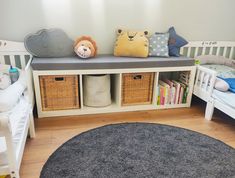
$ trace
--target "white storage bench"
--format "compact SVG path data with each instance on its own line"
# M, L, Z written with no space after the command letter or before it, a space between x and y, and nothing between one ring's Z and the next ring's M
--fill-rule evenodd
M40 117L62 116L71 115L91 114L100 113L117 112L128 111L147 110L162 109L184 107L190 107L196 68L194 64L194 59L185 57L157 58L158 57L142 58L115 57L108 55L103 55L92 59L84 60L78 59L77 57L57 58L34 58L32 62L35 90L38 115ZM42 95L40 89L40 85L39 78L42 76L51 76L49 75L58 76L65 76L70 75L78 76L78 87L79 93L76 99L78 99L80 104L80 108L53 110L45 110L42 106ZM83 81L85 75L96 75L98 74L110 74L111 80L111 92L112 104L105 107L89 107L84 105L83 100ZM158 92L157 88L159 79L165 78L174 79L178 79L179 73L187 70L190 75L188 86L188 94L185 103L175 104L170 104L158 105L158 97L157 99ZM143 83L142 85L147 87L149 91L145 92L148 102L141 102L133 104L122 104L123 90L122 88L124 87L123 78L126 74L133 74L133 80L145 80L145 73L152 73L154 77L148 80L153 83ZM132 83L133 86L138 87L137 85L141 85L140 81ZM146 89L143 87L139 87L140 91ZM135 97L139 94L135 92ZM49 92L53 94L53 91Z

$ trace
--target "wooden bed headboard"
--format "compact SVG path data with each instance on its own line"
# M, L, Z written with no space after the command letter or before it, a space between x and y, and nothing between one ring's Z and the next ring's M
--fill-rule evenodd
M212 55L221 56L232 59L235 59L235 41L191 41L193 42L189 42L187 45L182 48L180 53L185 56L190 57L196 57L202 55Z
M33 107L35 102L34 97L34 91L33 84L31 67L32 55L29 53L27 51L24 46L24 43L22 42L18 42L10 41L0 40L0 64L4 64L11 65L20 69L24 70L26 74L27 80L27 86L30 103L31 103Z

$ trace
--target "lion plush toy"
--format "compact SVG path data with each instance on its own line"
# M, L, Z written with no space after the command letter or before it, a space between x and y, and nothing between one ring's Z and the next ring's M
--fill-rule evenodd
M81 58L85 59L88 58L95 57L97 53L97 48L96 43L91 37L85 36L83 36L79 38L75 41L74 46L74 50L77 55Z
M115 46L114 51L114 56L121 56L140 57L146 57L148 56L149 46L149 42L147 37L148 33L148 31L128 31L119 29L118 32Z

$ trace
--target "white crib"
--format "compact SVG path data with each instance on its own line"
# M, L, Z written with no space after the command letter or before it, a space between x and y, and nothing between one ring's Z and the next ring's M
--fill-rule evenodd
M31 61L32 57L26 50L23 43L17 42L6 41L0 40L0 64L10 64L23 70L25 70L27 77L27 88L23 94L29 99L27 99L29 110L28 114L25 119L20 122L21 126L19 132L21 133L17 134L17 140L12 136L12 132L9 121L8 117L1 113L0 122L0 151L1 149L0 156L0 175L11 175L12 178L19 178L19 171L24 149L27 136L29 130L29 134L31 138L36 136L35 135L34 120L32 112L35 101L34 100L33 84L32 79L32 74L30 66Z
M206 102L207 102L206 110L205 113L205 117L207 120L211 120L213 115L214 109L215 108L219 109L220 110L230 116L234 118L235 118L235 109L229 106L217 99L212 96L216 79L216 72L202 66L198 65L197 70L194 88L193 94L195 95ZM189 44L183 48L181 50L181 54L185 55L189 57L193 57L196 59L197 56L204 55L211 55L222 56L231 59L235 59L235 42L229 41L198 41L194 42L189 42Z

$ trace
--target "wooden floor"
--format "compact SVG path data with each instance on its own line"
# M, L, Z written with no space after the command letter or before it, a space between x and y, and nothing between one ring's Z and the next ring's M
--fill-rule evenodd
M35 119L36 129L36 139L28 139L21 167L21 178L38 178L43 165L51 154L63 143L72 137L87 130L109 124L131 122L143 122L158 123L176 126L196 131L210 136L220 140L235 148L235 121L218 111L215 112L213 121L206 121L204 118L204 112L205 104L195 99L191 108L164 110L119 113L105 114L94 115L76 116L70 117Z

